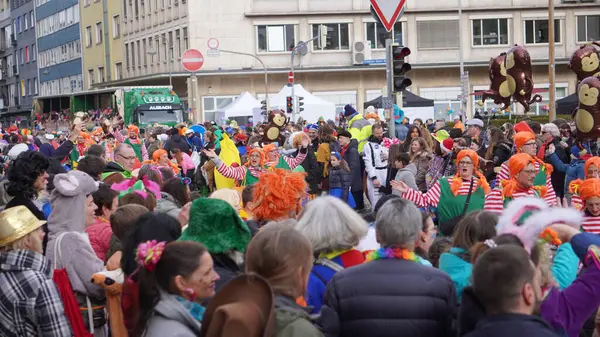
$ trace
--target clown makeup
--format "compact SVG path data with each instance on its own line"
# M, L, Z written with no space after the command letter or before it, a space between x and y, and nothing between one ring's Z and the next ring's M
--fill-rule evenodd
M255 151L256 152L251 152L249 156L250 164L250 166L254 167L258 167L260 165L261 157L260 153Z
M335 155L331 155L330 158L330 162L332 167L338 167L340 165L340 161Z
M520 187L526 189L530 188L534 185L534 181L538 171L533 164L529 163L521 172L519 172L515 177L518 182Z
M587 174L586 178L600 178L600 174L599 169L597 166L592 164L588 167Z
M130 138L133 139L137 139L137 135L138 136L136 132L134 131L129 131L128 133Z
M600 197L594 197L596 196L588 198L585 202L585 205L586 209L590 212L592 216L600 216Z
M526 153L532 156L536 156L537 152L537 144L535 140L530 140L521 147L521 152Z
M473 162L471 158L467 156L464 156L458 164L459 174L461 178L465 180L469 180L472 178L474 170L474 166Z
M318 136L317 130L315 129L309 129L308 131L308 135L312 142L313 141L314 141Z

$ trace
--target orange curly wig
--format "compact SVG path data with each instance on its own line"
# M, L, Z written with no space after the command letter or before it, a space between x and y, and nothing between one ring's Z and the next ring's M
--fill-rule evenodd
M259 181L255 184L254 195L253 194L255 207L251 210L254 217L257 221L279 220L286 217L290 212L294 211L299 212L301 206L300 204L302 199L306 194L306 190L305 173L297 172L292 172L281 169L273 169L275 170L265 172L260 175Z

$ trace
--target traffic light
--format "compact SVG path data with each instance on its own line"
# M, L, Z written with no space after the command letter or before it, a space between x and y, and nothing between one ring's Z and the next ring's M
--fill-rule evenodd
M303 104L304 106L304 101L303 103L304 97L299 96L297 97L298 103L298 112L300 113L304 111Z
M401 46L392 46L392 61L393 83L393 92L402 92L408 87L412 85L412 81L406 77L406 73L410 71L412 67L409 63L405 62L405 58L411 54L411 50L407 47Z
M291 114L292 112L293 114L293 97L291 96L287 96L286 99L287 113Z
M261 114L266 115L267 115L268 109L267 104L267 100L263 100L262 102L261 100Z

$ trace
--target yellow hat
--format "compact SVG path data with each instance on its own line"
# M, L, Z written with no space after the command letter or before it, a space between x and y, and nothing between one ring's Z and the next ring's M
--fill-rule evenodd
M24 237L39 228L47 222L40 220L25 206L16 206L0 212L0 247L4 247Z

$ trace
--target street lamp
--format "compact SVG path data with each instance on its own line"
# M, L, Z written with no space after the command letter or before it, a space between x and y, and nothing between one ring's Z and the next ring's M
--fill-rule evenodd
M172 63L173 59L169 60L169 83L172 89L173 89L172 82ZM149 55L151 55L152 65L154 61L154 55L158 54L156 50L151 50L146 53Z

